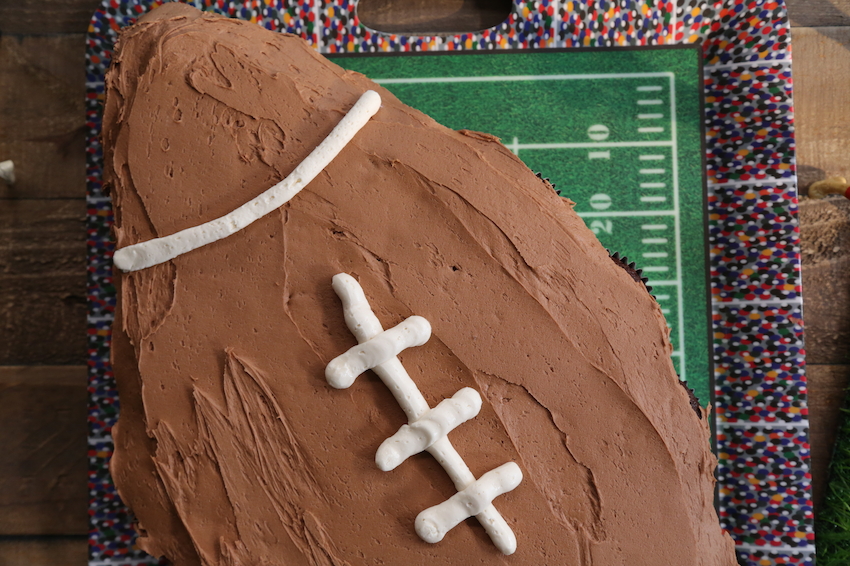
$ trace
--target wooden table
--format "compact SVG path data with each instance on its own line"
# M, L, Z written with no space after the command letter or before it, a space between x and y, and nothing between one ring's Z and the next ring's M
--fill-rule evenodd
M7 565L84 565L86 560L87 506L86 466L85 209L84 36L90 16L101 0L0 0L0 160L14 159L19 181L12 189L0 181L0 452L0 563ZM816 509L822 497L827 465L850 368L850 200L811 201L804 198L800 206L812 448ZM837 173L850 179L850 0L788 0L792 23L798 160L802 194L812 182ZM50 22L42 22L42 13L52 13Z

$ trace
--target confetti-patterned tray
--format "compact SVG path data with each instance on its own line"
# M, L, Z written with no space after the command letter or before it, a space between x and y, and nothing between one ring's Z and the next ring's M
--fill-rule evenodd
M355 0L193 0L194 6L301 36L322 52L401 51L644 45L703 42L704 48L710 250L718 448L719 509L723 525L735 538L742 563L757 566L814 564L804 357L790 63L789 21L782 1L620 0L515 0L511 16L504 23L484 32L449 36L402 36L375 32L362 26L354 13ZM100 110L104 90L103 77L119 30L162 2L151 0L105 0L92 19L87 40L89 351L89 415L90 565L158 563L134 547L130 515L117 496L106 468L112 447L110 431L117 418L117 395L108 359L115 294L112 280L110 230L112 215L109 199L103 195L101 181Z

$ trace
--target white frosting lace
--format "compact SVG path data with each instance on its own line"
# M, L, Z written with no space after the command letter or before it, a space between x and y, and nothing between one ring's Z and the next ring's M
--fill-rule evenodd
M445 399L432 410L396 355L406 348L424 344L430 336L431 326L423 317L413 316L385 332L372 310L359 283L351 275L339 274L333 278L333 288L342 301L346 324L360 343L330 362L326 369L326 379L335 388L348 388L363 371L372 369L390 390L409 419L409 423L382 444L376 455L376 463L381 470L391 471L409 457L425 449L444 467L459 492L442 503L420 512L415 521L416 532L425 542L438 543L449 530L471 515L476 517L499 549L508 555L516 551L516 537L492 503L494 498L517 487L522 479L522 472L516 463L508 462L476 479L448 439L447 434L459 425L477 415L482 405L480 394L471 388L460 389L451 399Z

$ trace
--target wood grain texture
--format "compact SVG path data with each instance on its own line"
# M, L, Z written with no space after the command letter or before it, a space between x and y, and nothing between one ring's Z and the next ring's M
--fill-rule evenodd
M85 535L88 527L87 505L88 501L87 476L87 442L86 437L87 377L86 366L0 366L0 445L4 453L0 461L0 535L46 534L65 535Z
M824 498L828 475L828 467L836 439L836 433L841 417L840 410L844 403L847 388L850 383L850 365L807 365L807 372L809 392L808 401L810 420L811 463L813 480L813 493L815 513L819 510Z
M806 194L809 184L835 174L850 179L850 27L823 27L819 28L792 28L794 95L798 172L802 194Z
M831 26L850 26L850 0L788 0L786 4L792 26L808 27Z
M4 566L86 566L88 556L87 537L0 537L0 563Z
M10 187L0 181L0 198L85 198L85 116L84 35L78 34L47 37L22 37L0 36L0 152L0 160L12 159L15 163L17 183Z
M0 32L4 35L12 34L25 35L66 34L81 34L87 31L93 13L103 0L2 0L0 4ZM49 13L49 17L44 16Z
M0 365L46 364L83 364L86 358L86 281L85 202L81 200L0 200Z
M803 199L800 203L800 220L802 247L802 269L807 359L809 364L850 364L850 201L840 196L821 200Z

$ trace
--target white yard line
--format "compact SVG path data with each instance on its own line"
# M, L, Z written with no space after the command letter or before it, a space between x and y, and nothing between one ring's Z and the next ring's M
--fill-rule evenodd
M646 141L642 142L607 142L547 143L518 144L518 148L522 150L529 149L562 149L585 148L606 148L629 147L672 147L673 143L669 141Z
M670 113L671 139L674 144L672 149L673 185L673 208L676 213L674 219L676 266L676 278L680 280L683 276L682 268L681 235L679 199L678 148L677 143L676 95L674 78L671 74L669 78L670 84ZM685 345L685 337L684 330L685 326L684 313L683 286L677 285L678 320L679 347L683 349ZM683 355L680 364L680 379L686 380L686 361Z
M730 300L728 301L712 299L712 308L729 307L763 306L797 305L802 305L802 298L788 299L780 299L753 300Z
M559 29L560 15L558 7L560 3L556 3L554 6L553 21L551 43L551 47L565 47L565 41L559 41ZM519 12L514 12L517 18L517 21L521 21L523 18ZM516 3L512 4L516 9Z
M677 14L677 9L676 4L673 4L673 8L671 16L670 28L671 32L668 38L667 44L675 44L676 40Z
M583 218L610 217L636 217L659 216L672 216L677 213L674 211L659 211L637 210L635 211L616 211L594 212L577 212L578 215Z
M735 422L733 423L721 421L717 421L716 426L724 428L748 428L752 427L789 429L796 428L808 428L810 424L806 423L767 422L766 421L748 422Z
M723 64L707 65L704 66L704 74L708 74L709 71L716 69L724 69L742 67L749 67L782 66L790 64L793 62L789 59L784 59L780 60L765 60L750 62L727 63Z
M769 178L769 179L742 181L716 183L708 182L708 188L727 186L737 187L750 185L759 186L767 184L785 184L794 182L794 178Z
M778 553L788 553L811 552L815 552L815 545L809 544L798 547L784 546L786 545L776 546L766 545L762 546L736 542L735 548L752 551L756 550L759 551L770 551Z
M328 48L324 43L321 31L321 14L320 12L321 2L317 0L313 4L314 26L314 31L316 34L316 40L315 47L321 54Z
M659 77L666 77L672 80L674 75L669 72L654 72L650 73L621 73L599 74L566 74L544 75L520 75L457 77L423 77L372 79L379 84L409 84L432 83L464 83L487 82L514 82L537 81L608 79Z

